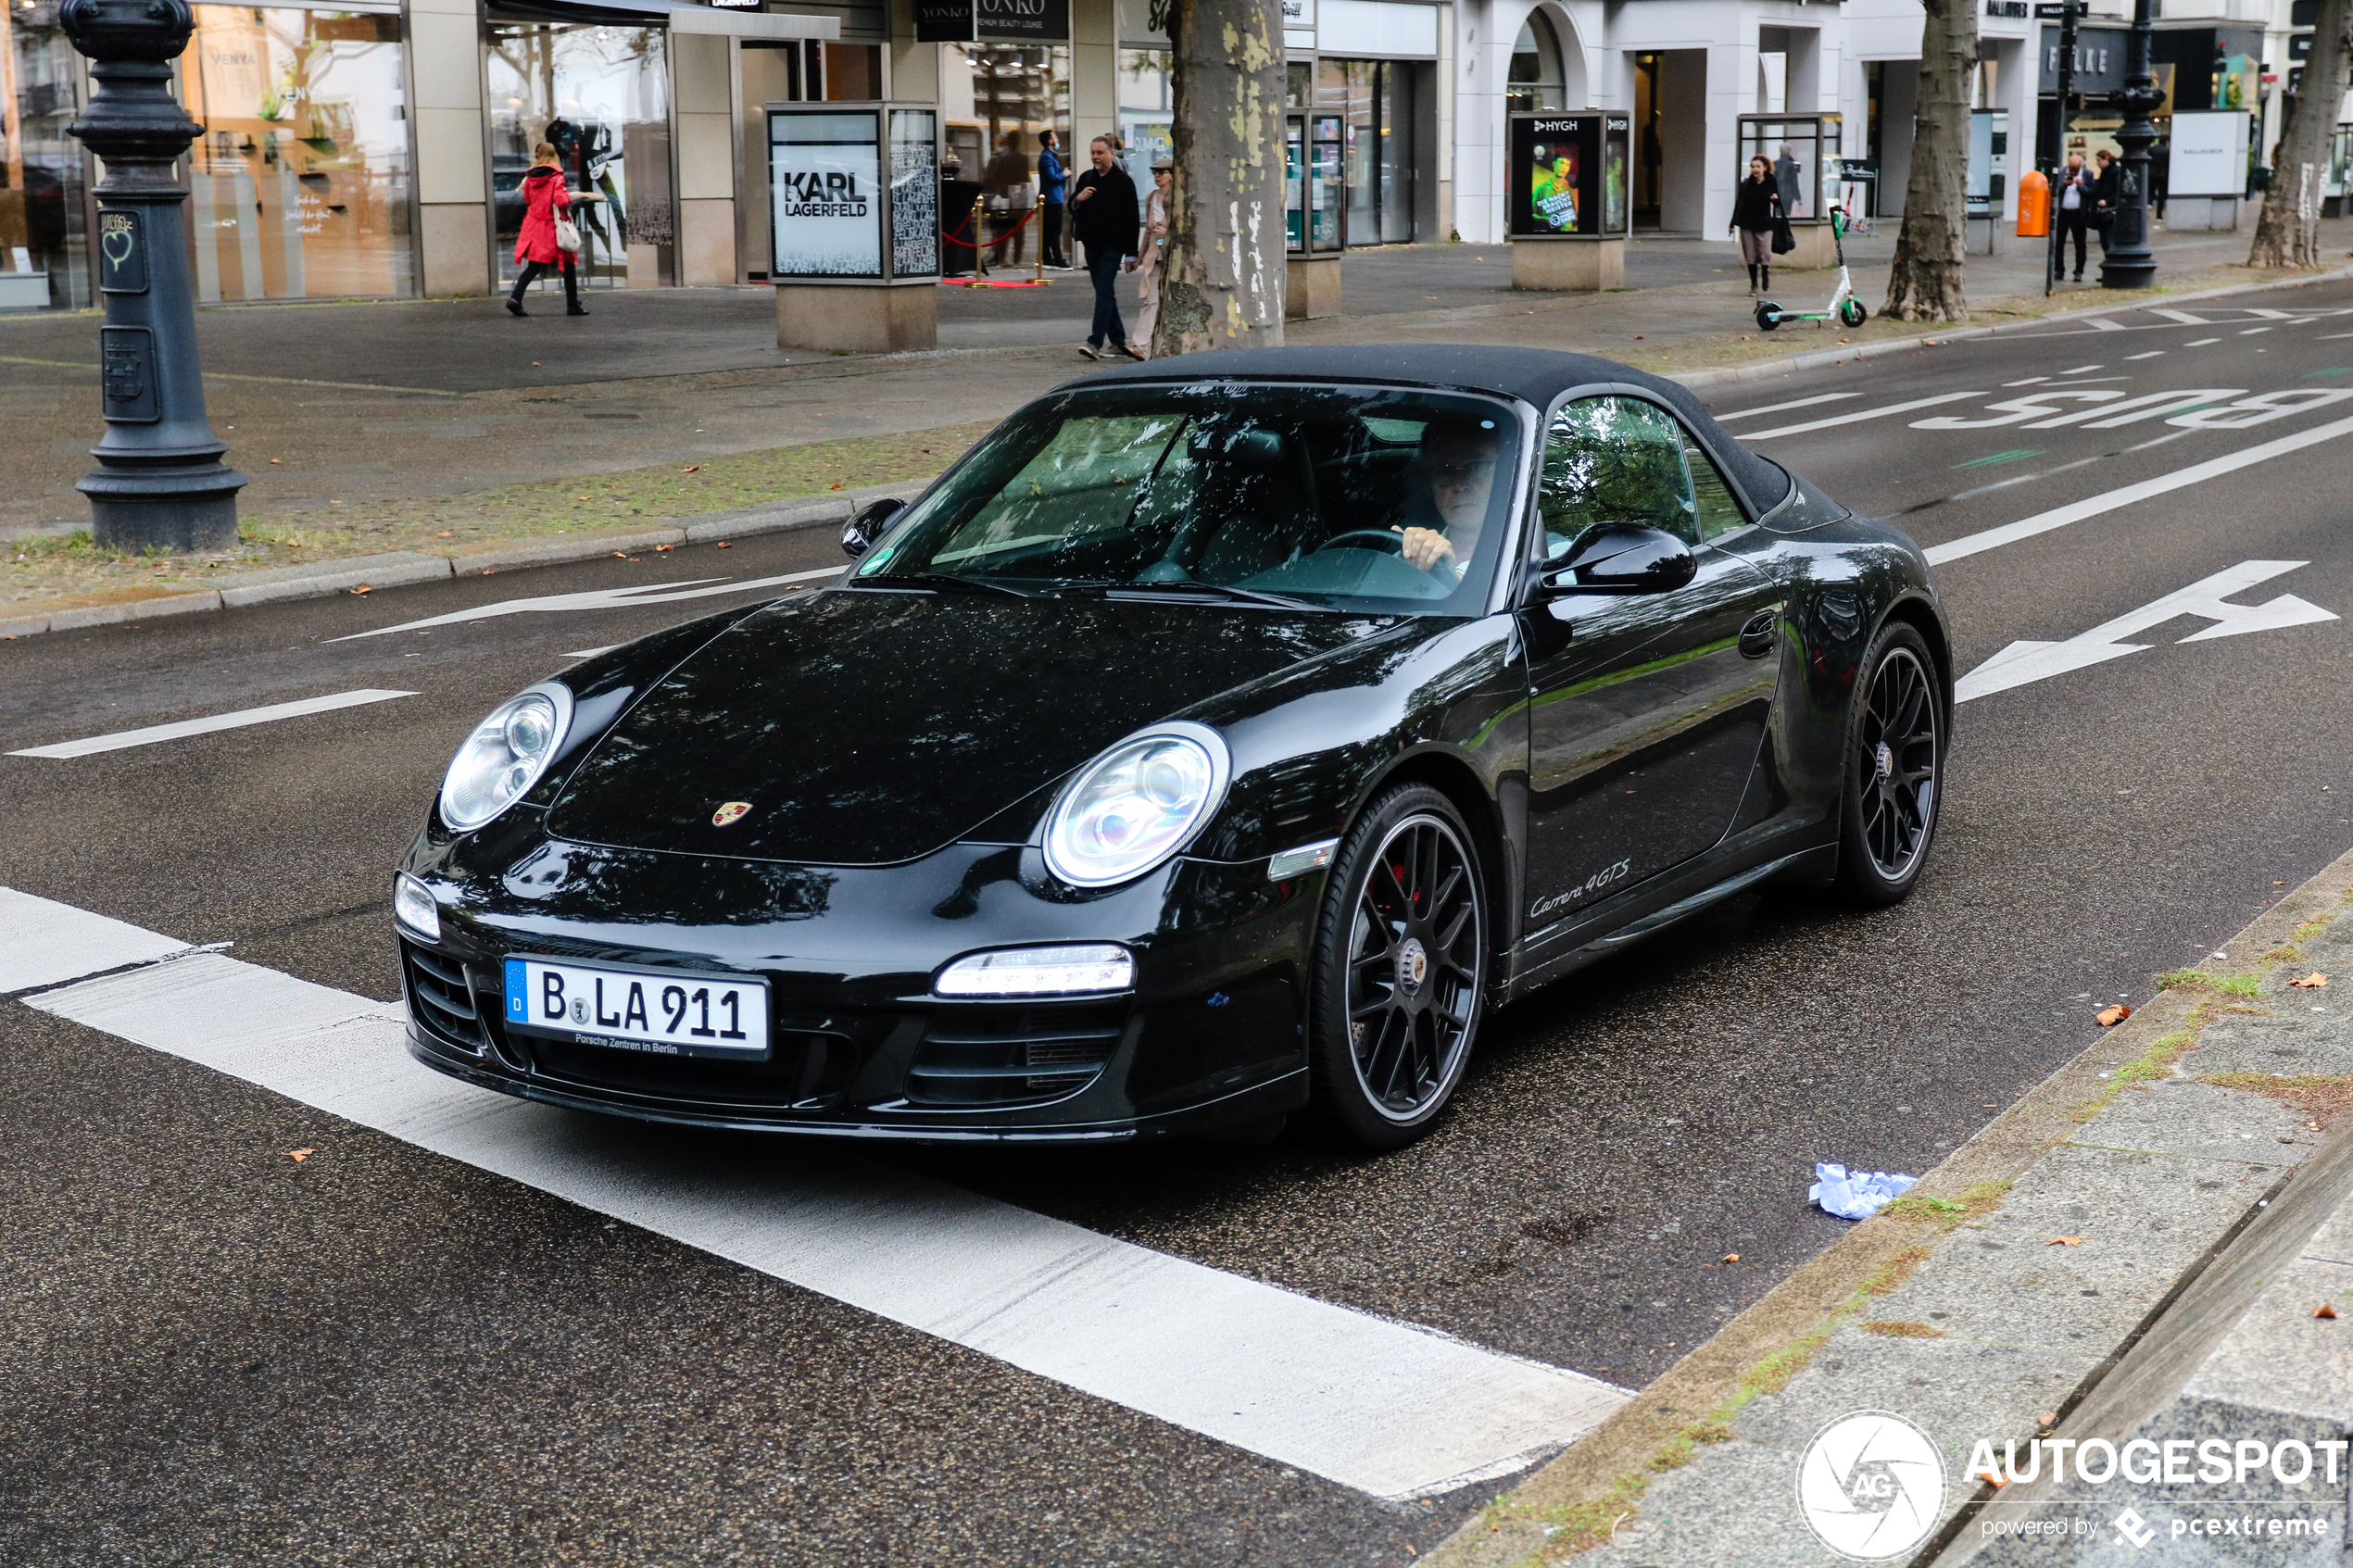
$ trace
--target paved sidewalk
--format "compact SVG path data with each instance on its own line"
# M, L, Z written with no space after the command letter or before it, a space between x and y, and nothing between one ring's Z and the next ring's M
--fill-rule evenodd
M1912 1564L2108 1563L2136 1561L2146 1530L2154 1562L2334 1562L2346 1536L2348 1423L2353 1423L2353 881L2349 852L2194 970L2165 976L2160 997L1995 1120L1913 1189L1807 1265L1425 1561L1462 1568L1562 1561L1631 1568L1706 1563L1777 1568L1842 1562L1808 1523L1847 1512L1854 1557L1885 1557L1889 1546L1863 1544L1876 1517ZM1891 1412L1919 1429L1943 1461L1941 1496L1918 1467L1808 1455L1818 1435L1859 1411ZM2052 1484L2057 1461L2035 1440L2182 1445L2172 1484ZM2316 1454L2310 1476L2285 1483L2263 1467L2281 1443ZM2231 1484L2195 1474L2196 1443L2226 1442ZM1901 1509L1916 1499L1940 1521L1932 1533L1900 1529ZM1998 1462L2007 1484L1998 1489L1979 1473Z

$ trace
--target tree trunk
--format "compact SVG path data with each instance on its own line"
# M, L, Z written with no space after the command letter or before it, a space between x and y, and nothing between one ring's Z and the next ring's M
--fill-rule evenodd
M1166 204L1169 232L1161 273L1161 306L1151 352L1155 357L1216 348L1274 346L1283 343L1286 244L1284 196L1284 129L1285 69L1277 0L1171 0L1165 10L1173 46L1173 178Z
M1915 136L1905 207L1883 316L1904 320L1960 320L1968 315L1963 276L1966 232L1966 186L1969 111L1978 53L1976 0L1923 0L1924 19L1918 87Z
M2322 265L2319 222L2326 165L2345 90L2353 12L2347 0L2322 0L2298 93L2285 100L2284 124L2248 262L2251 267L2314 269Z

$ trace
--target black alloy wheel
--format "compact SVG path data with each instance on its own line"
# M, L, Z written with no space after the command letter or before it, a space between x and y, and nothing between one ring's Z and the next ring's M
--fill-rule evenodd
M1917 628L1896 621L1882 628L1865 659L1850 725L1838 883L1848 900L1863 907L1883 907L1906 897L1919 879L1931 846L1940 809L1946 708L1932 658Z
M1317 947L1310 1026L1311 1082L1315 1117L1339 1141L1366 1148L1396 1148L1420 1135L1432 1123L1461 1077L1481 1017L1488 962L1487 891L1466 826L1446 796L1424 785L1405 785L1380 797L1349 834L1328 881Z

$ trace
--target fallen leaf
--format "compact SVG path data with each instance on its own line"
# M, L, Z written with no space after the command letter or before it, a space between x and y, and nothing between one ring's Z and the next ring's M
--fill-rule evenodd
M364 583L351 587L348 591L352 596L364 596L371 592L371 586Z
M692 473L699 470L700 465L690 465L681 470L681 473Z
M611 552L613 558L621 558L624 559L628 558L625 552L615 550L617 551Z
M2316 1307L2312 1315L2317 1319L2335 1320L2339 1315L2330 1303L2324 1301Z
M657 553L666 553L671 551L675 547L670 545L665 544L655 546Z
M481 575L486 576L496 574L496 569L482 569Z
M731 542L724 541L716 542L715 547L722 549L729 548L733 547Z
M2132 1014L2132 1010L2121 1005L2113 1005L2099 1011L2095 1016L2095 1021L2103 1027L2111 1027L2128 1019Z
M2036 1419L2039 1426L2048 1428L2054 1426L2057 1420L2057 1412L2041 1412Z
M583 495L576 497L577 500L585 502L592 498L588 495Z
M270 464L280 466L283 466L283 459L273 458L269 459Z
M307 1148L288 1152L288 1157L297 1162L302 1161L317 1151L312 1148Z
M1973 1478L1981 1479L1997 1490L2007 1484L2003 1477L1995 1472L1989 1471L1977 1473Z
M2081 1245L2083 1237L2061 1236L2054 1237L2045 1242L2045 1246L2064 1246L2072 1247Z
M1728 1263L1732 1263L1740 1261L1740 1255L1735 1252L1726 1254L1721 1261Z
M2327 977L2322 973L2316 972L2305 977L2290 980L2290 985L2296 988L2316 989L2324 987L2328 983Z
M442 531L434 536L441 538L447 538L452 537L452 531Z
M2271 885L2278 886L2284 886L2287 884L2284 881L2275 881Z
M838 491L843 488L843 484L839 482L836 482L829 486L830 491Z
M1643 334L1635 334L1632 341L1643 341Z

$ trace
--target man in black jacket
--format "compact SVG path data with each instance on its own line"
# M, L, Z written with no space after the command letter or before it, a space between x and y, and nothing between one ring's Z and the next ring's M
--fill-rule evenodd
M1116 284L1125 262L1138 254L1139 213L1137 193L1131 179L1117 164L1110 139L1097 136L1089 145L1090 169L1077 177L1071 198L1075 238L1085 247L1085 261L1095 289L1095 307L1088 340L1081 354L1091 360L1119 355L1140 358L1129 346L1116 295Z

